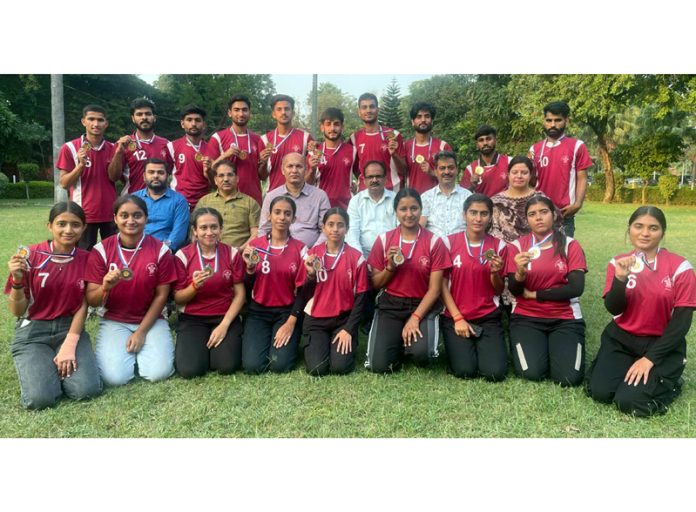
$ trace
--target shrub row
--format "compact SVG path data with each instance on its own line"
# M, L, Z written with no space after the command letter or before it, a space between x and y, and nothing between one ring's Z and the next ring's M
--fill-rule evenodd
M629 203L640 204L642 199L642 188L629 188L623 186L616 189L615 196L613 202L618 203ZM696 205L696 190L692 190L688 187L680 187L674 194L670 201L670 205ZM665 200L657 186L648 186L646 192L646 204L665 204ZM586 198L591 201L602 201L604 194L604 188L594 184L588 187Z
M46 198L54 198L54 186L53 182L39 181L32 181L28 183L29 195L31 199ZM24 182L18 183L8 183L0 193L0 198L7 199L26 199L26 191Z

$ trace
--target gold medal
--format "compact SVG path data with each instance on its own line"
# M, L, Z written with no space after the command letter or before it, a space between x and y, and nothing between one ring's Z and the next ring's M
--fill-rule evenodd
M274 144L272 142L268 142L265 147L265 149L272 149L270 150L274 149Z
M313 269L317 272L321 271L323 269L323 265L321 259L318 258L318 257L313 260L312 265Z
M394 131L390 131L386 134L386 138L390 141L396 139L396 135Z
M215 272L214 271L213 267L208 264L206 264L203 269L203 273L204 271L207 275L211 275Z
M493 249L489 249L484 252L484 257L486 261L490 261L496 254L494 250Z
M27 246L21 245L20 245L17 250L16 255L17 255L26 260L28 260L30 254L30 250Z
M313 151L315 152L313 153L316 158L320 158L322 155L322 151L318 150L315 150L317 151Z
M93 149L92 145L87 141L85 140L83 144L82 143L82 148L83 148L87 151L89 151Z
M246 160L248 156L248 154L246 151L242 150L241 150L238 155L241 160Z
M415 158L415 162L419 164L421 164L425 162L425 157L422 155L417 155Z
M131 280L133 276L133 272L130 268L126 267L123 267L120 272L121 278L122 279L126 281L127 281Z
M401 250L399 249L397 253L393 256L393 261L396 266L400 266L401 265L405 262L405 258Z
M639 273L643 270L645 266L642 260L642 259L637 258L634 263L630 268L630 272L633 273Z
M200 152L196 152L194 158L197 161L202 161L203 157L203 156Z
M539 247L535 246L533 246L527 251L531 260L533 260L539 258L541 254L541 251Z
M133 152L137 149L137 145L134 141L130 141L127 146L127 149L132 152Z
M480 166L477 166L475 169L474 173L480 176L484 173L484 168Z
M260 256L257 250L253 248L249 255L249 262L254 265L258 264L260 261Z

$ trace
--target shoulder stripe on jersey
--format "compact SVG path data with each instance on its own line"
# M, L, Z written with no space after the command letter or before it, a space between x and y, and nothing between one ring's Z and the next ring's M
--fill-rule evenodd
M217 142L220 152L224 152L221 139L218 132L217 134L217 132L212 135L211 139L215 139Z
M104 261L105 264L108 263L102 241L93 247L93 250L97 251L101 256Z
M440 238L438 235L433 235L433 236L431 239L429 251L430 250L431 252L434 248L437 242Z
M450 242L449 237L445 236L444 235L441 239L446 248L451 251L451 246Z
M692 265L687 260L683 260L672 277L673 282L675 280L677 276L687 271L692 270Z
M300 251L300 255L303 260L307 254L308 250L308 248L304 245L303 245Z
M361 252L358 260L356 266L359 267L366 262L365 258L363 256Z
M569 247L572 241L573 243L574 239L568 236L566 236L566 241L565 248L566 256L568 253Z
M306 131L304 132L303 141L303 147L302 154L305 155L306 153L307 146L310 133Z
M169 247L165 244L162 241L158 256L158 263L164 255L168 252L171 252Z
M445 147L448 144L443 140L441 140L440 143L440 151L444 151Z
M505 248L507 244L506 243L504 240L498 240L498 247L497 251L499 255Z
M378 237L380 240L383 247L383 254L385 258L386 256L387 250L386 237L386 233L383 233L378 236Z
M77 156L77 151L72 141L70 141L66 143L66 145L71 153L72 156L74 160L75 165L79 165L79 160Z
M230 246L231 251L230 252L230 262L233 262L235 259L239 254L239 252L237 248Z
M615 258L611 258L610 262L608 263L615 267L616 267L616 262Z
M186 256L182 250L178 250L175 255L184 265L186 268L188 264L188 260Z
M512 245L516 247L520 252L522 251L520 241L519 243L519 239L512 241L510 245Z

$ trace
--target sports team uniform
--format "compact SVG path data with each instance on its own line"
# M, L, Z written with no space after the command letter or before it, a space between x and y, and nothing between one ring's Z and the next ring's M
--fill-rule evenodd
M452 266L448 273L448 288L461 315L467 322L483 328L481 337L459 337L454 330L455 323L447 307L441 317L445 347L453 374L458 377L475 377L479 374L489 380L503 380L507 371L507 353L501 320L500 299L491 282L490 266L484 256L485 252L491 250L505 261L507 254L507 246L505 242L489 235L476 245L468 243L465 232L453 234L443 240L448 247L452 261ZM505 268L500 273L502 278Z
M382 125L378 125L379 129L376 133L368 133L362 128L353 133L350 138L350 142L356 149L356 160L354 168L354 173L359 176L359 190L363 190L367 187L364 182L364 168L367 162L374 160L382 161L386 169L387 180L385 186L386 188L395 192L399 190L401 182L401 178L388 150L389 133L393 132L398 143L398 147L395 153L406 160L406 154L402 136L399 131Z
M475 160L466 167L463 173L460 185L468 190L472 190L471 180L478 167L483 168L483 174L480 175L481 180L472 191L475 193L481 193L489 197L491 197L507 189L509 184L508 175L509 156L498 153L491 165L487 165L480 159Z
M426 229L420 229L416 241L401 241L400 226L377 237L368 258L368 265L373 270L382 271L387 263L386 253L391 246L400 246L405 259L403 264L395 268L392 278L377 297L376 310L369 336L368 343L366 366L375 372L382 373L400 368L404 348L401 333L404 326L427 292L431 273L437 271L450 269L452 265L449 253L445 244L441 239ZM410 346L416 364L425 365L438 355L437 347L438 333L437 317L442 308L436 304L420 322L420 330L424 336Z
M269 174L267 190L272 190L286 183L282 171L282 161L285 155L293 152L301 154L304 158L307 154L307 146L310 141L314 140L312 136L307 132L298 128L293 128L289 134L284 137L277 133L277 129L268 132L261 137L262 144L260 148L262 151L270 142L274 146L273 151L267 163Z
M215 133L208 142L211 159L216 160L223 153L232 147L239 147L240 155L230 158L236 167L236 171L238 178L238 189L243 193L253 198L260 206L262 202L262 194L261 183L258 173L258 166L260 158L260 153L264 148L259 135L248 129L246 133L238 134L231 127Z
M136 145L136 149L132 151L126 147L122 155L124 188L122 190L121 195L131 194L146 187L143 176L145 168L146 161L151 158L157 158L165 161L166 165L167 173L171 173L173 166L173 160L167 148L169 141L162 137L155 135L149 139L140 139L135 131L130 137Z
M200 199L209 192L211 185L209 178L203 174L203 160L196 160L196 154L209 157L212 162L214 153L212 149L213 145L203 140L195 148L185 136L167 144L168 151L174 163L171 185L172 189L182 194L189 204L189 208L193 210Z
M563 292L569 285L568 275L574 271L587 272L587 265L583 251L578 242L570 237L566 238L566 259L556 254L553 246L540 250L540 255L531 261L528 267L526 279L522 284L513 279L517 268L513 258L520 252L526 252L539 241L530 233L509 244L506 265L511 293L514 283L538 294L537 299L526 299L520 294L514 298L510 323L510 338L515 369L519 376L532 380L541 380L547 377L562 385L579 385L584 377L585 325L577 296L567 297Z
M343 142L336 148L328 148L325 143L317 144L317 148L322 152L317 170L317 186L326 192L332 207L340 207L347 209L349 203L351 198L351 188L354 164L356 159L356 148L349 143Z
M664 413L681 391L680 378L686 363L686 335L691 324L692 313L696 305L696 277L690 263L684 258L661 247L653 263L642 261L642 268L633 270L625 283L615 279L615 262L634 253L618 255L611 260L607 268L604 296L606 301L609 295L619 299L619 312L602 332L600 349L591 367L588 388L589 393L595 400L608 403L614 402L623 412L640 416ZM630 385L624 382L625 375L634 362L643 357L648 358L654 365L649 373L647 385L641 380L638 386Z
M441 151L452 151L451 146L444 141L434 137L430 137L428 144L422 146L415 143L415 138L407 140L404 145L405 147L406 160L408 167L408 187L415 189L421 194L437 185L438 181L435 177L422 171L421 166L416 160L421 155L434 171L435 165L434 156Z

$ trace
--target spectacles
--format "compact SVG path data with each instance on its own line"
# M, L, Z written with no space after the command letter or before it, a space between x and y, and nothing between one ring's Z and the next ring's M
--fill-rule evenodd
M380 180L385 178L385 176L381 175L375 175L373 176L366 176L364 177L365 181L376 180Z

